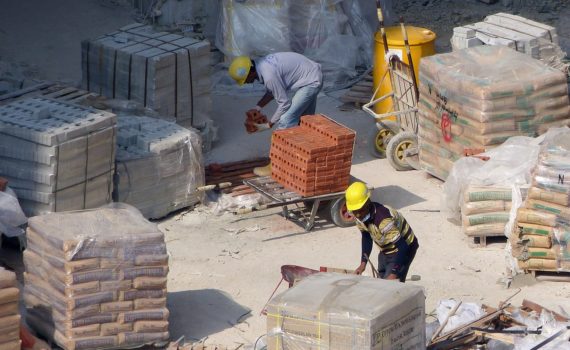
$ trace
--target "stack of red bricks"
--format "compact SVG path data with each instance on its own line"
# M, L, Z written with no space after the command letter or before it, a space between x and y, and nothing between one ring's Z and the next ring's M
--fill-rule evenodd
M270 154L272 169L272 178L285 187L304 196L311 196L344 191L349 185L351 162L355 138L355 132L323 115L302 116L300 126L282 130L274 131Z

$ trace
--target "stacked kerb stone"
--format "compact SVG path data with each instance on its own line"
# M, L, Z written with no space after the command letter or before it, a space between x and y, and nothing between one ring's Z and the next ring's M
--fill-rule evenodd
M15 101L0 107L0 175L8 180L12 189L16 192L22 208L28 217L49 212L73 210L98 207L111 201L112 179L114 168L116 128L116 118L113 114L42 97Z
M110 98L134 100L185 127L203 125L210 117L212 105L210 91L210 46L209 42L164 32L157 32L151 26L135 23L94 40L82 42L82 55L83 89L95 92Z
M193 129L187 129L175 124L162 120L145 117L129 116L121 116L118 120L118 125L116 171L115 183L113 196L115 201L126 203L137 207L146 218L161 218L173 211L193 205L199 202L199 193L196 189L204 184L204 170L202 159L201 136Z
M27 248L23 255L26 268L24 298L27 310L27 320L31 327L66 350L128 348L169 340L168 323L169 312L166 307L168 260L164 237L155 224L149 222L134 208L126 205L115 208L103 208L76 212L47 214L29 219L27 234Z
M355 137L355 132L323 115L302 116L300 126L274 132L272 142L270 154L272 169L272 178L285 187L304 196L310 196L344 191L349 185L351 163Z
M0 349L7 350L21 350L20 331L19 297L19 290L17 284L15 273L6 270L0 267Z

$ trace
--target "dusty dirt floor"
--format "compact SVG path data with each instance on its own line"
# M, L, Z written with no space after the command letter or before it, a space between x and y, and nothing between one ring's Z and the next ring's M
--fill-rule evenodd
M278 209L240 216L229 214L213 215L208 208L201 207L194 210L176 213L158 223L166 238L171 259L168 290L172 339L184 335L188 341L206 340L206 344L218 344L236 348L241 344L250 345L266 331L265 318L260 312L280 278L280 265L293 264L317 269L321 266L355 268L359 262L360 235L355 228L337 228L322 219L310 233L281 217ZM341 112L336 108L341 103L332 96L323 96L319 99L318 110L356 130L358 135L352 174L375 187L373 199L390 205L402 211L419 237L420 249L409 273L421 276L421 281L409 281L425 288L427 311L431 312L441 298L455 298L494 306L514 293L519 286L522 290L512 301L517 306L525 297L558 311L570 311L570 285L566 283L537 282L526 276L518 277L509 290L500 281L505 273L504 242L493 243L486 248L472 249L460 228L449 222L438 212L442 183L420 171L395 172L386 160L374 159L369 155L369 132L375 127L372 118L359 111ZM114 1L27 0L11 2L0 11L0 59L24 68L25 74L41 78L78 81L80 77L80 40L109 32L132 21L129 9ZM255 104L256 97L215 96L213 117L220 127L220 140L208 157L209 161L244 159L268 154L269 134L247 135L242 126L242 111ZM505 11L502 3L490 6L475 1L467 2L469 6L458 6L465 1L427 1L401 1L413 8L420 6L442 10L451 3L457 11L473 7L478 11L467 22L481 19L484 12ZM557 13L555 22L564 33L563 40L568 41L568 14ZM15 267L19 254L11 248L0 253L0 259ZM423 17L414 12L405 17L414 24L427 25L435 18ZM451 36L449 27L437 34L442 38ZM448 23L448 17L443 17L442 23Z

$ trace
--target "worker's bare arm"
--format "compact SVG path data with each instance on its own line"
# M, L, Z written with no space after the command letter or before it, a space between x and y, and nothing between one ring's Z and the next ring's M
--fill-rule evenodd
M258 106L263 108L264 107L270 102L274 99L274 98L271 92L267 91L259 101L257 104Z

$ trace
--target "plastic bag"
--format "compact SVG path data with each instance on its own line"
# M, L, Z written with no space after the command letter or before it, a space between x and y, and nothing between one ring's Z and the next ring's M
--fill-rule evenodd
M372 63L372 52L373 38L376 22L368 16L371 0L315 0L305 1L283 0L248 0L242 1L222 0L220 15L216 38L216 46L227 56L231 58L242 55L258 57L277 52L295 51L321 64L324 73L325 91L342 85L356 76L356 66L370 67Z
M24 230L20 226L27 223L27 219L20 206L16 195L13 190L7 187L5 192L0 192L0 233L2 233L9 237L15 237L23 234Z
M510 138L503 145L481 154L491 158L487 161L471 157L465 157L456 161L444 185L441 207L447 218L459 220L461 204L463 200L463 193L468 185L487 186L499 186L510 187L514 185L523 186L531 182L531 172L537 161L539 149L538 145L542 138L532 138L519 136Z
M447 318L447 323L441 333L441 335L458 328L463 325L467 324L482 317L485 313L481 307L482 306L472 303L462 303L453 315L449 316L451 310L457 305L458 301L449 299L445 300L441 300L436 309L437 317L440 324L443 324Z

